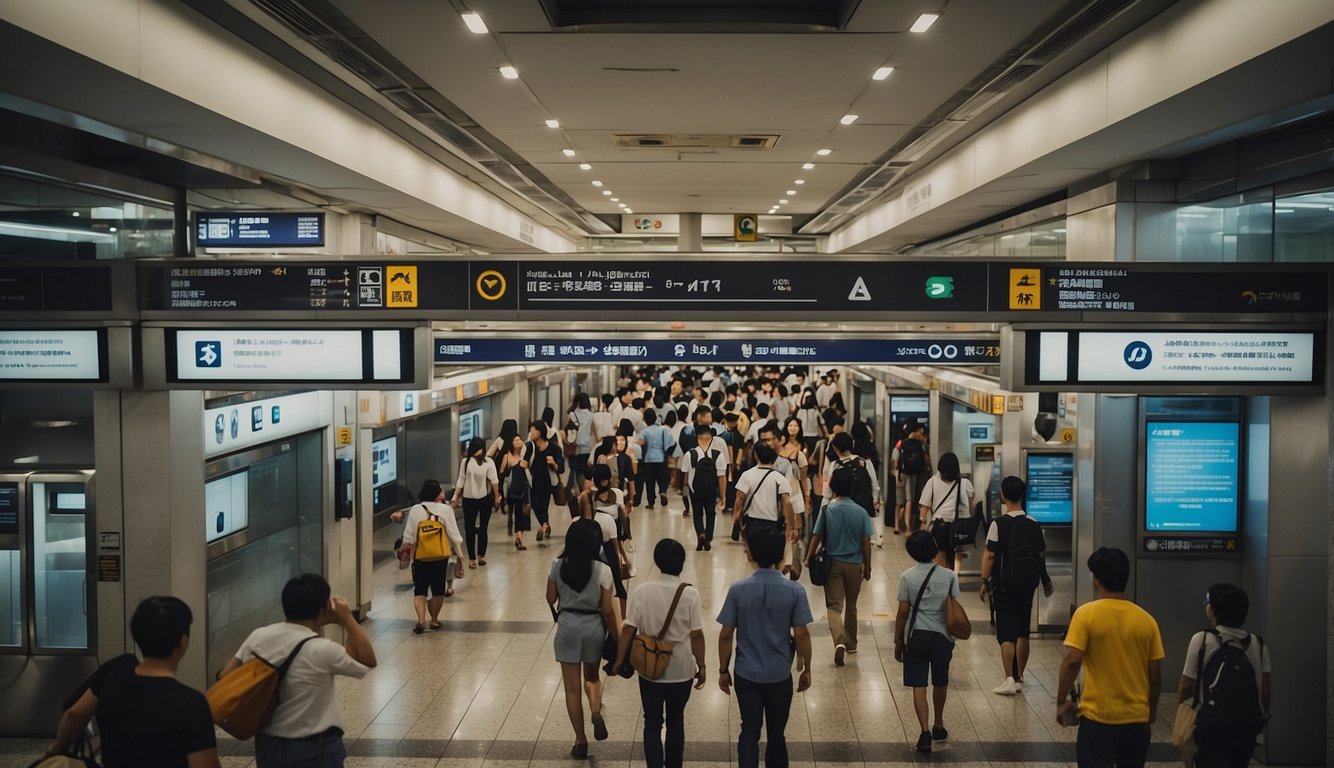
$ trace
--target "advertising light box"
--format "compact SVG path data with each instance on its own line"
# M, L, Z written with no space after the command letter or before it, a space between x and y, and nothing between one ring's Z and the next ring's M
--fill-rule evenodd
M372 485L377 488L397 481L397 438L392 436L387 438L373 442L371 447L372 455Z
M248 472L244 471L205 482L205 515L206 541L211 542L245 529L248 525Z
M1146 424L1145 529L1151 532L1190 532L1233 533L1238 530L1239 502L1239 425L1235 422L1150 421Z
M175 384L303 384L346 385L369 384L390 385L412 382L415 371L414 331L410 329L348 329L180 328L165 331L166 381Z
M1027 455L1026 469L1027 497L1024 509L1030 517L1042 524L1067 525L1073 523L1074 495L1074 457L1072 453L1031 453Z

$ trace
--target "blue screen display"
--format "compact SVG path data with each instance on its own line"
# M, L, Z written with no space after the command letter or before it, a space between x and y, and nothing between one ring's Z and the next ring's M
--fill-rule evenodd
M324 213L264 212L202 212L196 215L196 243L201 247L303 247L324 245Z
M1070 453L1039 454L1034 453L1027 456L1027 497L1024 509L1030 517L1042 524L1071 524L1073 520L1074 494L1074 456Z
M1147 423L1145 489L1146 531L1186 532L1190 531L1235 533L1238 528L1239 492L1239 425L1235 422L1154 422Z

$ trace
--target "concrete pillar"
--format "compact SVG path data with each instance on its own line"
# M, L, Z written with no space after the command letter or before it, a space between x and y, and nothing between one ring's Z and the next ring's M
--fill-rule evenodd
M679 218L678 252L694 253L703 252L702 239L702 213L680 213Z

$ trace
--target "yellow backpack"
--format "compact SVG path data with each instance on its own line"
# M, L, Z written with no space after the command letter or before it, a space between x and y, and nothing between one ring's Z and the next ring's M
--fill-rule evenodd
M449 542L443 522L427 509L427 517L418 523L416 543L414 550L414 560L428 562L443 560L449 558L451 553Z

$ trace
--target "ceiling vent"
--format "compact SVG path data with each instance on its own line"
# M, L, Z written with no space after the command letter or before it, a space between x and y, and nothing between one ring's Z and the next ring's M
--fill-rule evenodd
M775 148L781 136L776 134L613 134L613 141L616 146L624 148L713 149L766 150Z

